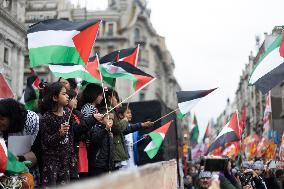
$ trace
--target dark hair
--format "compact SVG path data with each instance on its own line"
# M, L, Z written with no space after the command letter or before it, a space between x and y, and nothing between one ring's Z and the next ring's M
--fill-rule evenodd
M81 107L87 103L93 103L96 99L97 97L103 93L102 87L96 84L92 83L91 83L86 86L86 87L83 91L81 95L80 101L79 103L79 107Z
M0 116L4 117L9 119L9 126L7 131L4 131L10 133L15 133L23 131L25 124L27 113L28 113L24 106L15 100L10 98L6 99L4 99L0 100Z
M117 91L114 90L109 88L109 90L108 88L105 92L105 96L106 100L108 106L111 106L110 98L113 96L117 99L117 102L121 101L119 100L119 96L117 92ZM103 100L101 104L101 106L105 106L105 100Z
M70 88L74 90L77 88L77 83L75 78L67 78L69 79L65 79L69 82L70 86Z
M78 94L73 90L71 89L67 91L67 93L69 97L70 100L77 97Z
M57 82L53 82L55 83L50 84L47 88L45 92L46 92L42 100L42 104L43 112L50 111L57 107L57 104L53 99L54 96L59 96L59 95L61 91L64 87L61 83Z
M121 114L123 116L124 113L129 109L130 109L127 104L122 104L122 106L117 109L117 113L120 117Z

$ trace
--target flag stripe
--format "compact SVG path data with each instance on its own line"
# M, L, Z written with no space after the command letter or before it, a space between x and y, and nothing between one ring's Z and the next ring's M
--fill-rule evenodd
M81 31L94 24L98 22L98 20L90 20L82 22L71 22L66 20L58 19L48 19L50 20L46 20L42 21L30 26L28 30L28 33L32 33L40 31L55 30L62 30L69 31L74 30Z
M95 83L100 84L101 82L101 81L95 78L81 65L65 66L67 65L49 65L50 70L51 70L56 77L61 77L66 79L71 78L80 78L86 81L91 83Z
M190 91L181 91L177 92L177 95L178 103L189 101L194 99L203 97L207 95L216 89L215 87L214 89L206 90Z
M42 31L31 33L27 35L29 40L28 41L28 48L35 48L47 46L62 46L75 47L74 43L72 39L72 38L80 32L75 30L67 31L60 31L48 30L46 31Z
M33 48L29 49L29 55L30 63L31 67L35 67L44 64L60 64L69 63L80 64L84 64L77 51L74 47L56 46L45 46L47 47Z
M192 100L179 103L178 104L179 109L182 114L185 114L189 112L201 99L202 98L196 98L198 99L194 99Z
M284 63L283 65L284 60L283 58L283 62L278 65L280 66L278 66L264 75L255 82L254 84L257 88L258 89L264 94L265 94L270 90L276 85L280 82L284 80ZM276 62L275 60L274 64Z
M128 49L123 49L115 51L112 52L106 55L100 59L100 63L102 64L104 63L113 62L117 61L117 57L119 57L119 59L122 59L129 56L135 52L136 48L126 48Z

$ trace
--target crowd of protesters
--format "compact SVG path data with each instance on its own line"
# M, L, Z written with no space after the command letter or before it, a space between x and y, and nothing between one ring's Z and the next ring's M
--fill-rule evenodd
M207 166L212 168L212 165L206 165L204 158L199 159L195 161L191 162L188 173L184 178L184 185L185 189L245 189L282 189L284 186L284 170L276 169L275 165L273 161L269 161L265 162L261 159L257 159L250 161L243 161L240 165L236 165L236 161L227 157L205 157L208 159L212 158L226 160L224 166L223 170L208 170Z
M62 185L82 179L108 173L116 170L123 169L135 166L133 155L133 141L132 133L153 126L153 122L147 121L140 123L131 123L132 114L128 105L119 105L120 100L118 94L115 90L109 88L104 90L101 86L91 83L87 84L79 90L74 79L67 80L61 78L55 83L40 83L40 93L37 106L33 111L26 110L24 105L13 99L4 99L0 100L0 132L8 147L8 137L12 135L17 136L29 135L33 137L32 144L30 150L24 154L16 156L19 161L30 161L33 163L29 167L30 171L33 175L34 183L36 187L44 188Z

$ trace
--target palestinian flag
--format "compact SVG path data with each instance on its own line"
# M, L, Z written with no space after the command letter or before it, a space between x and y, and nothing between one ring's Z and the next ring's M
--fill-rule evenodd
M192 129L190 133L190 142L191 146L195 146L198 142L199 132L199 128L195 114L193 120L192 125Z
M9 85L4 77L2 73L0 73L0 99L3 98L13 98L14 96L12 91Z
M29 52L30 66L33 67L39 66L45 64L63 64L67 63L78 64L87 64L88 60L96 38L100 23L101 22L96 20L92 20L81 22L72 22L65 20L60 20L52 19L50 20L45 20L37 23L31 26L28 30L28 46Z
M205 143L205 139L209 137L209 122L206 128L206 131L205 131L203 139L203 143Z
M182 91L176 92L178 101L178 106L181 114L187 114L201 99L201 98L207 95L216 89L218 88L214 88L214 89L207 90L189 91Z
M135 48L130 48L114 51L106 55L100 59L101 64L108 63L108 62L112 62L123 61L128 63L136 67L137 66L137 62L139 53L139 45Z
M3 138L0 138L0 175L1 173L16 174L21 173L25 173L29 172L29 171L24 162L19 162L15 156L10 152L7 149L7 147Z
M169 122L157 129L148 134L151 137L152 141L148 144L144 150L146 152L150 159L153 159L156 155L162 143L169 128L173 122L173 120Z
M233 113L230 119L218 135L215 140L211 145L209 148L207 153L209 153L216 149L220 147L224 148L229 142L238 141L241 139L241 135L239 125L237 112Z
M130 80L134 81L133 82L133 87L135 90L136 91L148 84L155 79L154 77L146 73L134 66L126 62L120 61L119 62L115 62L102 64L99 66L99 70L102 74L104 77L113 78L122 78Z
M31 110L36 106L36 102L39 98L39 86L40 80L38 76L36 75L32 75L27 78L27 85L25 90L20 101L21 103L25 105L26 109Z
M249 82L250 85L255 85L256 88L260 90L264 95L276 85L282 81L284 80L284 44L283 33L279 34L276 38L264 53L253 70L250 77Z

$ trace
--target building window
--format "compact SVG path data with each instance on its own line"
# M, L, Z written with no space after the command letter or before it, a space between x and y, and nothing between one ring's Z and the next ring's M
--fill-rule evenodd
M145 93L144 92L140 92L139 97L139 101L144 101L145 99Z
M114 32L114 24L113 23L109 23L108 26L108 36L113 36Z
M108 46L107 49L108 53L110 53L114 51L114 46Z
M100 57L100 53L101 49L99 46L95 46L94 49L94 53L98 54Z
M9 64L9 49L6 47L4 47L4 63Z
M139 41L140 39L140 30L137 28L135 28L134 35L134 41Z

